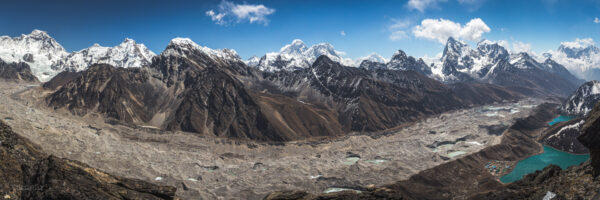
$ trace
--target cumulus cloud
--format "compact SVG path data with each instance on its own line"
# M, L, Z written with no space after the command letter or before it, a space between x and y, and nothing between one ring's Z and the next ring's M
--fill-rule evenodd
M414 36L418 38L423 38L427 39L436 40L441 43L445 43L449 37L459 38L460 39L472 41L476 41L480 40L483 33L490 32L491 30L480 18L476 18L471 20L464 26L459 23L451 21L446 19L441 18L439 19L424 19L421 24L414 27L412 31Z
M570 48L585 48L590 46L595 45L595 43L592 38L587 38L579 39L581 38L576 38L575 41L561 42L561 45Z
M593 22L597 24L600 23L600 19L597 17L595 17Z
M223 0L216 9L212 9L205 12L206 16L210 16L212 21L219 25L226 25L232 23L240 23L246 21L253 23L268 25L269 21L267 17L275 12L275 9L269 8L261 4L238 4L224 0Z
M346 36L346 34L344 30L343 29L340 33L341 36Z
M439 2L445 2L448 0L409 0L407 4L408 8L412 9L413 10L417 10L421 12L423 12L428 8L433 7L437 7Z

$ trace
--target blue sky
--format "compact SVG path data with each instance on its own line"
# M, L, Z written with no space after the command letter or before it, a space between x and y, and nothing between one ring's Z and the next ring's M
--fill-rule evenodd
M188 37L201 45L213 48L234 48L244 59L254 55L261 56L265 53L275 51L297 38L302 40L309 45L321 42L331 43L338 50L346 52L346 57L355 58L374 52L389 58L398 48L414 56L435 55L443 50L443 44L438 41L450 34L470 42L484 38L508 43L509 47L526 48L530 46L532 51L539 52L557 48L562 41L573 41L577 38L590 38L599 42L600 20L595 23L594 19L600 16L600 1L586 0L403 0L378 1L316 0L224 1L220 0L200 1L129 1L119 0L88 1L42 0L37 1L21 0L2 3L0 10L0 35L17 36L35 29L45 30L69 51L76 51L98 43L104 46L115 46L128 37L144 44L157 53L161 52L173 37ZM226 14L220 21L215 17L219 14ZM467 24L475 19L477 23ZM426 25L422 22L432 22Z

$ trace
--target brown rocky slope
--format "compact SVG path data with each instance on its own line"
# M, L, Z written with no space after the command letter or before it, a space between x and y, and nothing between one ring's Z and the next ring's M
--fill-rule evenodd
M59 158L43 153L41 148L15 133L8 125L0 120L0 181L0 195L5 199L54 199L58 200L71 199L176 199L175 194L176 188L167 186L158 186L139 180L117 177L92 168L85 164L76 161Z

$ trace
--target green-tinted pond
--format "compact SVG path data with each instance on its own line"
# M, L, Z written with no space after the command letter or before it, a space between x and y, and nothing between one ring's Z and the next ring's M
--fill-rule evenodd
M559 151L550 147L544 146L544 152L541 154L532 156L523 160L519 161L514 168L512 172L504 176L499 180L504 183L508 183L520 180L523 176L536 171L537 170L541 170L547 166L553 164L565 169L571 166L580 164L588 159L589 159L589 154L585 155L577 155L571 154L564 152Z
M548 123L551 126L557 123L565 121L570 121L568 120L574 119L574 117L565 115L561 115L557 117L553 119L554 120Z

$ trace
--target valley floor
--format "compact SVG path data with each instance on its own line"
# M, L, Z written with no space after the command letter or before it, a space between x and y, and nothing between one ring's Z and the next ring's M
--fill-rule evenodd
M150 128L107 124L101 117L91 114L84 117L75 116L62 110L56 111L42 105L41 98L44 94L37 86L11 83L0 83L0 117L18 133L38 144L46 151L57 156L80 161L112 174L132 178L136 178L162 185L178 186L178 195L186 199L195 199L199 196L205 199L262 199L268 192L280 190L302 190L318 194L330 188L360 188L370 184L383 185L405 179L421 171L499 143L502 132L518 118L528 116L534 107L544 101L532 99L524 100L517 103L507 103L449 112L419 121L377 137L357 134L325 141L305 141L291 142L279 145L232 140L181 132L166 132Z

